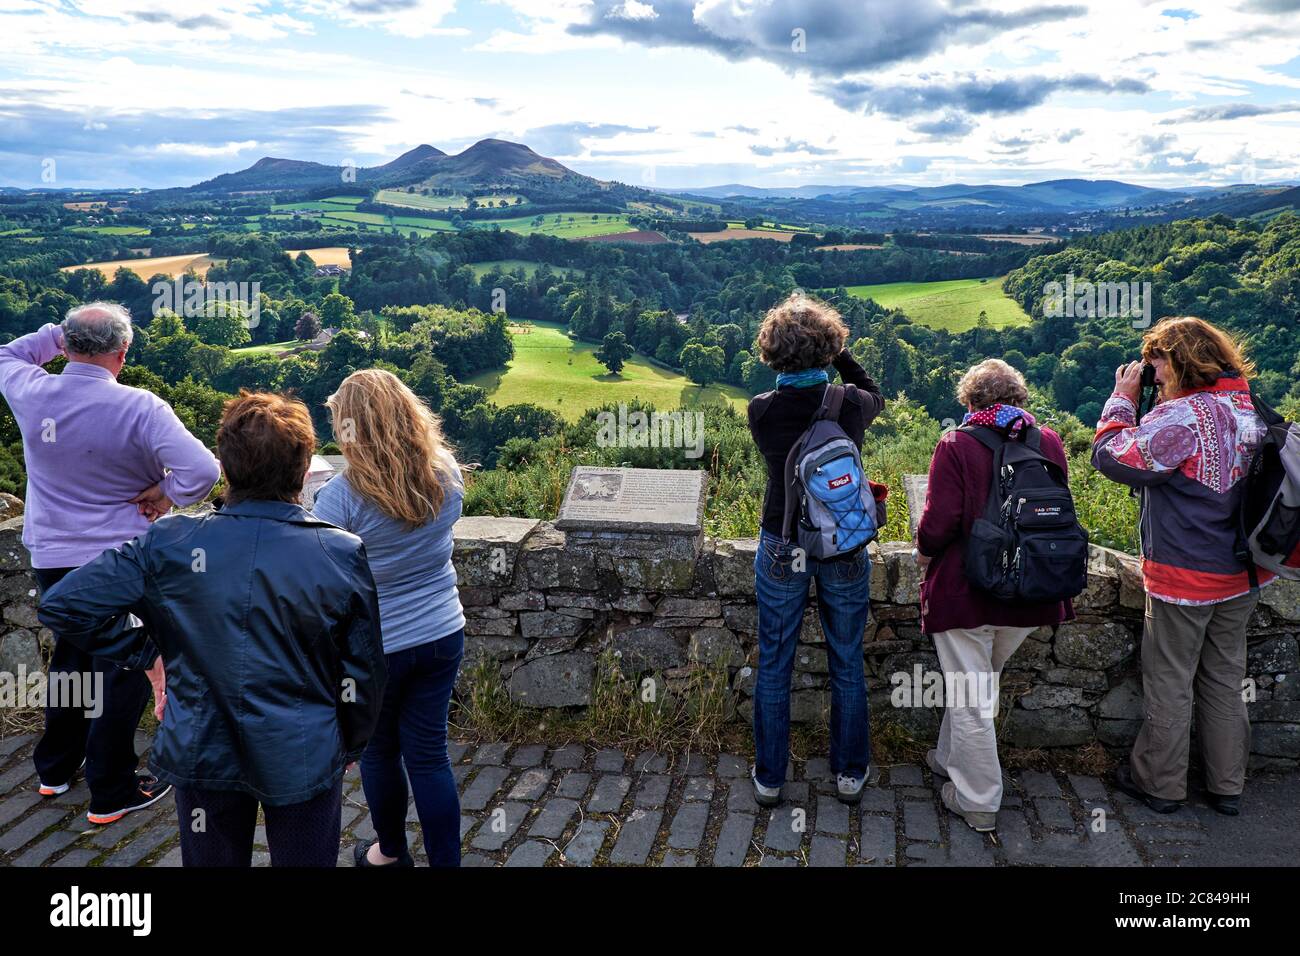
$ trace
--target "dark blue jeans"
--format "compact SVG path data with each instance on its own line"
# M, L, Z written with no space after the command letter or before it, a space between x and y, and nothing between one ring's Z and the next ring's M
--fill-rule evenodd
M361 778L382 854L389 857L401 857L406 849L406 823L409 778L430 867L458 867L460 862L459 798L447 750L449 705L464 647L464 629L447 636L386 656L388 679L378 725L361 758Z
M870 762L869 719L863 660L863 634L869 618L869 591L871 564L865 549L847 559L825 562L800 557L777 536L762 531L755 560L758 625L759 662L754 694L753 711L757 780L765 786L780 787L785 780L789 753L790 701L793 666L812 579L816 579L818 612L826 643L831 690L830 745L830 772L864 777Z

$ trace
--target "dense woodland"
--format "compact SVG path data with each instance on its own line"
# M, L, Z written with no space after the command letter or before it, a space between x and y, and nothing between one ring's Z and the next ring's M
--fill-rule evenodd
M1155 316L1195 313L1247 338L1265 396L1293 410L1300 394L1300 218L1287 213L1265 223L1216 217L1111 232L1038 248L962 236L962 256L944 253L925 237L895 236L880 249L825 251L804 242L753 241L624 245L519 235L483 223L456 233L416 239L383 235L351 237L353 269L341 277L318 277L298 238L221 231L219 216L200 236L154 234L152 255L204 252L219 260L206 279L261 284L257 323L237 309L209 308L196 315L154 314L153 282L121 268L111 280L92 270L59 271L60 266L119 257L131 240L59 230L66 216L56 204L30 201L0 205L0 341L59 320L70 306L97 298L122 302L134 315L138 332L124 380L162 394L201 439L212 444L221 403L240 388L294 390L314 410L322 443L330 438L322 402L351 370L378 365L397 373L441 415L463 461L477 464L467 506L482 513L553 514L573 462L655 464L667 451L596 448L594 410L572 425L536 405L497 407L467 377L502 366L513 356L509 322L557 321L616 361L635 352L681 370L696 383L727 382L754 393L772 386L772 375L753 355L754 334L765 310L798 288L837 305L850 329L851 349L895 401L869 437L868 462L885 479L925 468L942 422L960 417L953 393L958 376L979 358L999 356L1024 371L1034 390L1035 410L1066 434L1086 515L1099 541L1130 545L1129 501L1088 472L1085 457L1089 436L1119 363L1136 356L1142 330L1129 320L1046 316L1043 288L1054 280L1152 282ZM985 323L960 334L929 328L844 290L862 284L1005 275L1005 289L1033 319L1026 325L997 329ZM708 453L692 465L711 471L710 530L724 534L753 534L764 475L741 416L720 407L709 409ZM23 493L20 437L7 409L0 423L0 489ZM325 348L280 358L281 348L238 350L304 338L323 327L342 330ZM503 272L471 264L520 259L540 266ZM822 240L847 242L886 238L846 232ZM45 239L33 244L7 232L35 228ZM900 507L889 531L902 535Z

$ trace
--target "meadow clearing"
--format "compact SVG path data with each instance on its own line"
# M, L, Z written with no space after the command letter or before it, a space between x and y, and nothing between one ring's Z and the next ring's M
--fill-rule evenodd
M853 286L846 288L851 295L871 299L888 308L900 308L915 322L934 328L960 332L977 326L980 311L985 312L991 325L997 327L1028 324L1031 318L1002 289L1003 276L984 279L964 279L929 282L902 282Z
M576 420L588 409L610 403L641 399L665 410L709 402L725 401L743 412L749 397L743 390L730 385L696 386L680 373L651 363L639 354L630 359L619 375L613 375L593 356L598 346L572 340L561 325L537 322L512 328L515 355L504 370L486 371L467 380L467 384L482 386L497 406L530 402L556 412L568 421Z

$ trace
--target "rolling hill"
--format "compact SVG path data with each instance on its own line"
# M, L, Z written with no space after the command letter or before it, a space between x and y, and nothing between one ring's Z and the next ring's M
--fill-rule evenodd
M534 191L561 191L572 194L608 192L611 184L577 173L555 160L537 154L526 145L495 139L484 139L453 155L425 143L384 164L355 170L356 183L381 188L413 185L464 188L504 186L513 188L532 187ZM185 189L161 192L212 195L314 189L350 182L345 167L266 156L244 170L223 174Z

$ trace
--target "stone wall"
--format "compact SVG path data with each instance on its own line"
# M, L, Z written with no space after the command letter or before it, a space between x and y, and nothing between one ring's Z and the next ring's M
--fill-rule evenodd
M749 720L757 655L753 571L756 540L717 540L695 535L559 531L553 524L529 519L469 517L457 523L454 559L467 619L467 657L495 661L512 698L528 707L577 707L589 702L598 655L606 649L617 652L619 665L627 677L657 676L667 690L682 686L696 666L727 668L736 719ZM1143 595L1134 559L1094 547L1087 590L1076 603L1079 620L1034 634L1008 663L1004 677L1000 737L1007 745L1030 748L1079 746L1097 740L1111 747L1130 743L1141 722L1141 690L1137 674ZM891 701L895 675L939 671L932 643L919 629L919 574L907 543L872 545L872 619L865 634L864 663L875 719L897 722L919 739L933 738L941 714L937 706L895 707ZM1280 582L1265 589L1251 626L1248 673L1254 682L1252 763L1286 765L1300 761L1300 583ZM35 588L18 518L0 524L0 672L39 666L51 643L35 616ZM813 600L804 621L795 666L791 716L798 721L821 720L829 705L827 655Z
M467 621L467 654L496 660L513 699L531 707L582 706L589 701L597 655L609 648L627 677L658 675L670 690L699 666L727 667L737 719L748 720L757 659L753 567L757 541L646 534L567 534L550 523L524 519L471 517L457 524L455 559ZM1034 633L1006 666L999 733L1007 745L1029 748L1079 746L1096 740L1116 748L1131 742L1142 722L1138 657L1144 596L1135 558L1094 547L1087 591L1076 601L1077 621ZM894 675L939 671L932 643L919 628L919 573L908 543L890 542L872 546L872 619L865 634L864 663L874 716L898 723L920 739L933 739L942 713L937 707L893 707ZM1252 765L1292 764L1300 757L1300 584L1286 582L1268 586L1251 625L1248 673L1254 680ZM803 623L792 691L793 720L821 720L829 705L827 654L813 599Z

